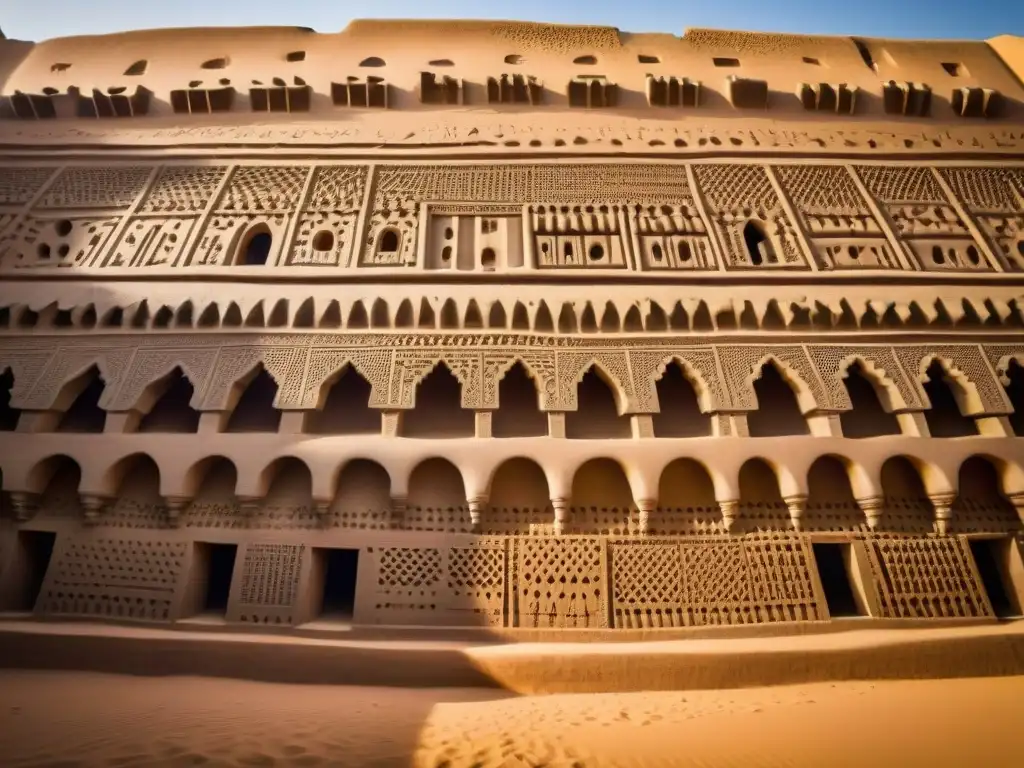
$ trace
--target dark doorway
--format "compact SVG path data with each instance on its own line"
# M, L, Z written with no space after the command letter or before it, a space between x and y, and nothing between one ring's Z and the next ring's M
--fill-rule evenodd
M251 236L246 245L242 256L241 263L247 266L261 266L266 265L272 246L272 236L267 232L258 232Z
M863 615L854 596L850 579L847 561L852 553L849 545L843 544L815 543L812 548L830 616L834 618Z
M237 546L233 544L208 544L197 545L202 548L199 554L204 558L206 569L206 584L205 599L203 605L203 612L225 614L227 610L231 587L231 583L237 551Z
M324 574L321 617L326 618L351 619L354 613L358 560L359 551L355 549L321 549L318 553L320 557Z
M1015 606L1006 587L1001 564L1009 553L1009 547L1013 542L1009 539L971 539L970 549L995 616L1004 617L1018 615L1019 607Z
M22 563L21 572L20 589L13 597L12 603L9 608L16 611L33 611L38 598L52 557L56 539L56 534L52 532L36 531L19 531L18 536L18 544Z

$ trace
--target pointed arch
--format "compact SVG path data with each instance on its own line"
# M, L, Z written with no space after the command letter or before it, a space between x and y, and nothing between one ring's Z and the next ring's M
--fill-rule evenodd
M659 411L652 416L654 437L693 437L712 435L712 422L710 414L710 393L700 374L681 357L673 356L664 362L655 381L655 387Z
M331 300L328 304L320 320L319 325L320 328L342 328L342 316L340 304L338 300Z
M644 319L644 327L647 332L660 332L668 330L668 317L665 312L658 303L652 301L649 306L648 311Z
M782 364L773 356L768 356L753 369L759 372L750 379L758 409L747 413L748 432L751 437L760 437L794 435L810 435L810 430L799 401L801 385L809 398L809 390L796 374Z
M471 437L475 436L475 412L469 409L463 409L461 405L461 384L444 361L439 361L417 385L413 408L403 411L401 421L401 434L406 437L429 438L450 438Z
M175 313L175 319L174 323L176 327L181 327L190 328L193 324L194 312L193 303L191 300L187 300L181 304Z
M627 312L623 320L622 332L630 333L638 333L644 330L639 308L635 305L632 305Z
M365 307L362 300L356 300L351 307L349 311L346 327L352 329L365 329L369 328L369 318Z
M103 432L106 424L106 411L98 405L105 391L105 380L98 364L94 363L61 387L51 407L53 411L59 412L54 431L73 433L96 433Z
M580 318L580 330L584 333L597 333L599 329L594 308L588 300L585 305Z
M410 329L415 327L414 310L410 300L406 297L399 305L395 319L395 327L401 329Z
M440 329L458 330L460 326L458 309L453 299L449 298L443 303L440 314Z
M266 322L264 314L264 302L261 300L254 305L250 310L247 315L244 322L244 327L257 328L262 328L266 326Z
M199 317L197 325L201 328L216 328L220 325L221 319L218 305L216 302L212 302L205 307Z
M370 327L375 329L382 328L390 328L389 311L387 303L381 298L376 298L371 306Z
M547 304L543 299L539 303L534 322L534 330L537 332L545 332L549 333L554 332L554 324L552 316Z
M669 320L669 327L673 330L690 330L690 325L688 314L683 306L682 302L677 301L673 307Z
M240 306L235 302L231 302L224 314L222 325L224 327L241 327L243 323Z
M417 321L417 327L421 329L433 329L437 327L436 314L434 308L426 297L420 299L418 320Z
M475 299L470 299L467 305L463 327L467 329L483 329L483 321L479 306Z
M194 433L198 432L201 413L190 405L195 393L193 385L180 366L175 366L170 372L150 384L143 392L133 408L139 415L136 431L140 433Z
M891 411L894 397L887 388L879 383L879 371L875 369L868 373L869 367L858 357L849 359L840 367L841 381L847 392L851 405L850 410L840 412L840 420L843 436L849 438L863 438L898 434L902 433L898 418ZM902 403L902 398L897 391L895 397L899 398L898 402ZM889 384L895 391L895 385Z
M939 356L931 355L926 368L922 362L923 372L922 384L930 406L924 413L931 437L958 437L978 434L977 423L966 414L973 412L970 407L972 396L969 388L974 388L973 399L978 399L976 389L963 373L954 367L944 363ZM974 412L982 410L979 403Z
M508 323L505 310L503 304L499 301L495 301L490 306L488 318L488 327L498 329L505 329Z
M558 325L558 329L559 333L572 334L578 331L575 313L570 303L564 302L559 314Z
M620 414L623 409L620 386L598 361L593 361L581 374L577 379L577 410L565 412L566 437L574 439L625 438L631 437L631 427L629 418Z
M617 333L621 331L621 326L619 314L613 302L610 301L606 302L604 311L601 318L600 331L604 333Z
M152 319L152 328L169 328L174 317L174 313L171 307L167 305L162 305Z
M548 435L547 414L540 410L540 395L533 375L521 360L517 360L504 374L498 383L498 399L499 407L492 415L492 436L496 438L538 436Z
M246 375L236 381L228 402L235 402L225 425L224 432L278 432L282 413L273 405L278 393L278 384L265 368L261 360Z
M519 301L516 302L513 308L512 321L512 330L529 331L530 329L529 316L526 307Z
M294 316L293 323L294 327L299 328L311 328L315 327L315 303L313 297L307 297L299 306Z
M320 389L317 407L305 412L303 430L306 434L381 434L381 413L369 406L373 387L353 363L346 363L323 383Z

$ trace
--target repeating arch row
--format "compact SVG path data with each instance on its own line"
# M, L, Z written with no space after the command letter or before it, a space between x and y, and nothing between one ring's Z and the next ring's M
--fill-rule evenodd
M0 307L0 327L85 330L117 328L158 329L323 329L514 330L531 332L584 334L746 330L876 330L957 328L1018 328L1024 326L1024 309L1016 299L938 298L933 300L867 301L860 307L845 299L826 302L814 300L723 300L712 303L702 299L684 299L671 304L655 301L564 302L501 300L407 298L389 303L384 299L327 300L310 297L300 301L285 299L261 299L250 303L184 300L174 305L143 301L123 306L88 303L69 307L52 303L40 308L18 303Z

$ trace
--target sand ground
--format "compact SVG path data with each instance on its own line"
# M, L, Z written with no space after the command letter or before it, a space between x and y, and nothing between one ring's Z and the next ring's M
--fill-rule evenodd
M697 766L715 768L894 765L905 766L1020 766L1024 758L1015 740L1024 693L1024 677L822 683L734 690L521 696L483 689L411 689L300 685L192 677L145 678L89 672L5 671L0 672L0 763L6 768L30 766L406 766L418 768L567 767Z

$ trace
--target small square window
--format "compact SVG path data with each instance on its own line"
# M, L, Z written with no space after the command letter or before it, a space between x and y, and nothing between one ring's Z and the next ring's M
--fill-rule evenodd
M741 65L738 59L733 58L715 57L713 60L715 67L737 67Z

